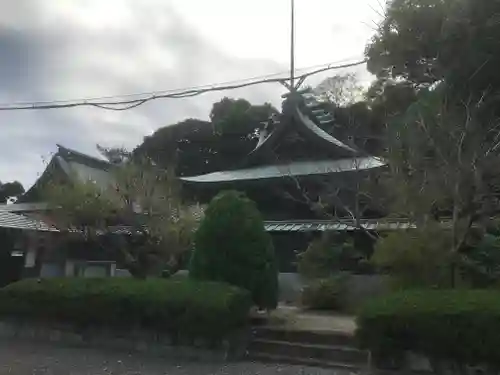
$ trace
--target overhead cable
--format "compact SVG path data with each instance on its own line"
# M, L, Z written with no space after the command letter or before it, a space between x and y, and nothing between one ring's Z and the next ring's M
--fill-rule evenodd
M94 107L107 110L120 111L128 110L142 105L152 100L171 98L183 98L197 96L209 92L223 91L237 89L265 83L286 83L290 77L278 77L280 78L250 79L236 81L232 84L209 85L183 89L162 91L153 93L133 94L110 97L104 97L74 100L59 101L31 102L8 104L0 106L0 111L24 110L47 109L55 109L79 107ZM331 64L297 76L295 78L302 81L308 77L325 71L352 67L364 64L366 59L360 61L338 65ZM142 96L143 97L132 99L125 99L117 100L118 97L122 97ZM274 76L269 74L267 77Z

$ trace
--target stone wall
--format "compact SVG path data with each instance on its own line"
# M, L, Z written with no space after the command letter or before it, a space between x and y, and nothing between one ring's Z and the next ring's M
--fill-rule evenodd
M174 344L172 338L166 334L138 329L117 330L97 328L78 329L71 325L40 323L31 323L15 321L1 321L0 326L0 339L15 340L27 340L31 342L50 342L58 345L88 347L117 350L146 352L150 355L179 359L210 361L220 362L242 358L245 354L251 335L249 329L243 329L215 343L201 339L189 340L180 340Z

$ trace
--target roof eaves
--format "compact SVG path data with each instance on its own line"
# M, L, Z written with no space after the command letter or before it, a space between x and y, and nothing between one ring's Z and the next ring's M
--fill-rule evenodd
M80 152L63 146L57 143L58 150L57 155L62 158L66 161L72 161L86 165L94 167L99 167L104 170L111 168L114 165L106 160L89 155Z

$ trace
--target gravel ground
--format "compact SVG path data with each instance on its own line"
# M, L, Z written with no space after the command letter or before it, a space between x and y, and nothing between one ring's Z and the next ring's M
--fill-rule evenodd
M122 352L97 350L84 348L66 348L48 344L30 343L16 341L12 342L0 341L0 375L144 375L258 375L334 375L349 375L349 372L327 369L311 368L296 366L253 363L207 364L199 363L191 363L170 361L158 358L153 358L140 354L130 354Z

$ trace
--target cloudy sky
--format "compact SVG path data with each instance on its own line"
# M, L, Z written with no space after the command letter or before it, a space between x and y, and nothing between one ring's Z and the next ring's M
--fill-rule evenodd
M23 0L0 0L0 105L21 102L60 100L167 90L229 81L287 71L289 64L289 0ZM159 100L129 111L113 112L89 108L49 110L0 112L0 181L19 180L28 188L43 170L45 162L56 149L56 143L97 156L96 145L133 147L158 128L189 117L207 118L212 103L224 96L242 97L256 104L268 101L279 106L282 89L277 83L185 99ZM296 0L296 66L300 68L335 62L358 60L362 58L365 44L373 33L374 22L378 21L382 0ZM361 67L358 73L363 80L370 79ZM310 84L318 83L323 76L308 80Z

